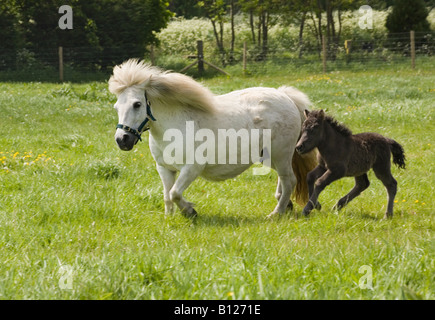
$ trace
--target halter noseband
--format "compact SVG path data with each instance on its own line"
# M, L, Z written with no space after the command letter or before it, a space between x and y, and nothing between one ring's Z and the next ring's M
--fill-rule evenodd
M145 127L149 120L156 121L156 120L152 114L151 109L151 104L149 100L147 98L146 93L146 91L144 95L145 95L146 109L147 116L145 119L140 125L138 129L134 129L128 126L121 124L117 124L116 128L122 129L127 132L131 133L137 137L139 139L135 142L140 141L138 140L142 141L141 136L142 133L150 129L149 127Z

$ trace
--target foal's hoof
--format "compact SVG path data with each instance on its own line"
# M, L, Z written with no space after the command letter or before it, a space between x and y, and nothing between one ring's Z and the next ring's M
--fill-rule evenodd
M393 214L391 213L385 213L384 218L383 216L383 220L389 220L393 218Z
M287 209L291 211L293 210L293 204L291 200L290 200L287 206Z
M186 217L187 218L194 218L198 216L198 215L195 209L191 208L187 209L181 211L182 215Z
M305 208L302 212L302 213L304 217L308 217L311 211L312 210L305 210Z

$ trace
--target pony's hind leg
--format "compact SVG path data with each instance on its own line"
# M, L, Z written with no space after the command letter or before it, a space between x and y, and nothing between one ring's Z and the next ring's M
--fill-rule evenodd
M394 199L397 192L397 182L394 178L391 173L391 165L388 158L388 165L374 165L373 168L375 174L378 179L383 183L387 190L388 196L388 203L384 218L393 218L393 213Z
M281 161L277 161L273 163L273 168L277 171L278 175L278 182L277 191L275 195L278 201L278 203L274 210L266 217L270 218L278 214L284 214L288 207L290 202L290 197L292 193L297 181L291 166L291 162L285 161L289 159L282 159L281 157Z
M278 201L280 200L282 193L282 187L281 182L279 177L278 176L277 189L276 187L275 197L277 200ZM290 198L288 205L287 204L287 209L291 211L292 209L293 211L293 204ZM294 185L296 182L293 184Z
M355 185L351 191L348 194L341 198L333 208L334 209L340 210L356 197L358 196L365 190L369 187L370 183L367 174L363 174L363 175L355 177Z

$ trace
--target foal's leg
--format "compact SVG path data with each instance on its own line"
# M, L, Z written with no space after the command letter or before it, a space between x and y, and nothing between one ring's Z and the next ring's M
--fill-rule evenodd
M387 190L388 196L388 203L384 218L393 218L393 211L394 199L397 192L397 182L394 178L391 173L391 165L388 158L388 163L381 164L379 165L375 163L373 167L373 170L377 178L383 183Z
M314 189L314 184L316 180L320 177L326 172L326 168L322 166L318 165L318 166L307 174L307 183L308 185L309 199L313 193ZM321 208L321 204L317 201L315 204L314 208L318 210L322 209Z
M174 206L172 201L171 201L169 193L174 184L176 172L170 170L164 167L157 164L157 170L159 174L163 184L164 194L165 210L165 214L172 214L174 211Z
M334 181L339 179L343 177L345 170L342 168L334 168L334 172L329 169L315 182L314 189L312 194L307 204L303 210L303 214L307 217L317 202L319 194L324 190L324 188Z
M362 191L363 191L368 188L370 184L367 174L363 174L363 175L355 177L355 185L351 191L348 194L341 198L333 208L339 210L340 210L356 197L360 195Z
M185 165L181 170L178 178L169 193L170 199L172 201L179 207L183 215L187 217L194 217L198 214L193 208L194 204L185 200L182 195L186 188L199 176L202 171L204 166L200 166L196 164L191 165Z

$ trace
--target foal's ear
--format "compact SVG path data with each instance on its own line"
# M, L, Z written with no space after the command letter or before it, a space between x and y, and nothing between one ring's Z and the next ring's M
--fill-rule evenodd
M304 111L305 118L308 118L309 112L306 108Z
M325 113L323 109L321 109L318 114L320 119L322 119L322 121L325 117Z

